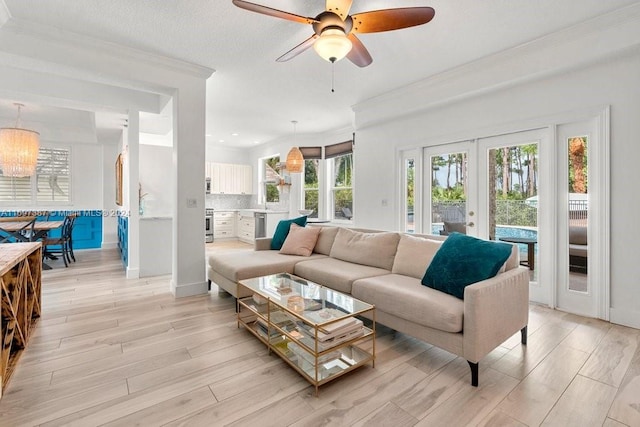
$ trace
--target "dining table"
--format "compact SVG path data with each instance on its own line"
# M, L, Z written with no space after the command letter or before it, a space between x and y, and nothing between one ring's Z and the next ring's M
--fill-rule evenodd
M40 221L36 220L33 227L34 234L31 236L18 233L22 230L29 224L25 221L5 222L0 225L0 230L4 231L16 238L17 241L26 242L39 240L46 236L51 231L63 226L64 220L44 221Z
M33 242L45 239L51 231L62 227L64 220L58 220L48 221L50 220L40 221L36 220L33 226L33 235L29 235L20 233L29 223L28 221L21 221L3 222L0 226L0 230L14 237L16 242ZM46 253L46 248L43 248L43 252L44 256L53 259L57 259L57 258ZM43 259L42 268L46 270L52 269L52 267L46 264ZM32 227L28 227L29 231Z

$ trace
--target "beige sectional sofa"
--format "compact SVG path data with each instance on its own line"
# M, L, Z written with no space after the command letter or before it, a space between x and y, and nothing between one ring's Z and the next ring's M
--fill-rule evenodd
M431 260L446 237L330 227L322 227L312 255L307 257L282 254L270 248L270 239L257 239L254 251L210 255L208 262L208 280L235 297L249 296L239 292L237 282L243 279L282 272L287 272L351 295L376 306L376 321L386 326L434 345L466 359L470 365L473 385L478 386L478 362L508 338L520 330L522 343L526 344L529 303L528 295L529 283L528 269L519 266L518 250L515 244L510 256L497 276L467 286L461 299L423 285L421 280Z

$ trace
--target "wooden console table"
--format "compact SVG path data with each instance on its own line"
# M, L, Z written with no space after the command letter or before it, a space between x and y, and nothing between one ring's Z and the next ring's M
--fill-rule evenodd
M7 384L22 351L26 346L34 326L41 313L41 290L42 248L40 242L27 243L12 243L0 244L0 284L1 290L0 299L1 305L0 328L2 343L0 358L0 398Z

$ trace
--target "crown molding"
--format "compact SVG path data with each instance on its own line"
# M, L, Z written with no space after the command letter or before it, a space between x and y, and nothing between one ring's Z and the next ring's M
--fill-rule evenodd
M587 65L597 63L634 50L640 45L640 2L594 18L523 44L474 61L354 105L352 109L356 114L356 129L362 129L403 116L417 113L490 92L558 74Z
M85 54L89 56L99 53L101 57L112 59L114 63L125 63L143 66L150 69L163 70L180 75L200 79L207 79L215 70L207 67L125 46L96 39L61 29L51 27L12 17L9 13L9 19L2 28L3 38L12 36L26 42L30 41L35 45L40 44L46 46L55 46L73 51L78 51L80 59ZM70 57L60 58L59 64L68 64ZM3 0L0 0L0 23L1 21ZM104 69L98 72L103 73Z

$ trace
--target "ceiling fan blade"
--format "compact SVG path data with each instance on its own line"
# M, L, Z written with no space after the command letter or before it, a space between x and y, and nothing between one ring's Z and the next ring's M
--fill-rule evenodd
M400 8L370 11L352 15L353 21L353 27L352 31L358 33L368 33L381 32L405 28L425 24L432 20L435 14L435 10L430 7L411 7L407 8Z
M326 11L332 12L336 14L344 21L347 17L349 15L349 11L352 5L353 0L326 0Z
M233 4L240 8L251 11L275 17L300 23L305 24L310 24L318 22L316 19L302 16L260 5L252 3L242 0L232 0Z
M356 65L360 67L366 67L372 63L372 58L368 51L359 39L351 32L347 37L352 43L352 47L351 51L347 54L347 58Z
M278 62L284 62L292 59L298 55L311 47L319 36L315 34L313 35L292 49L275 60Z

